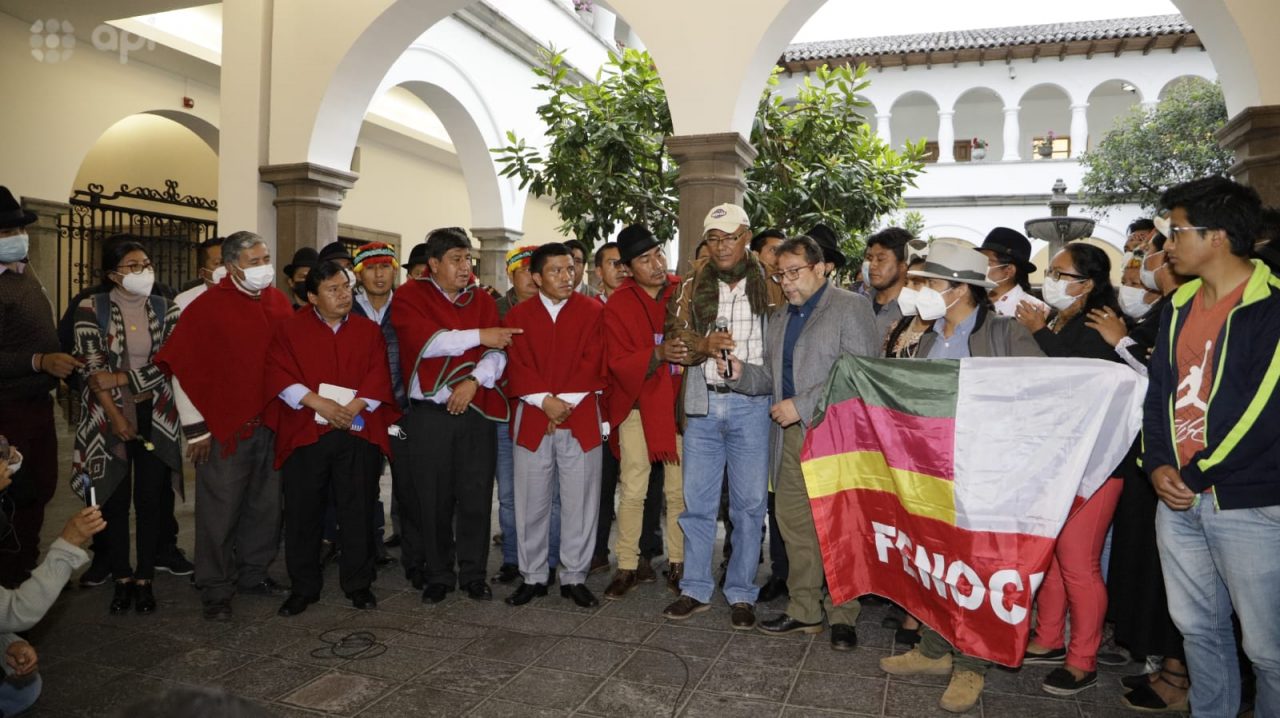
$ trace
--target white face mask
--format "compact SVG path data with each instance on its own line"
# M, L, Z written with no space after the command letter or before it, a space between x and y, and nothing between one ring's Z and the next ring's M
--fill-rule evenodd
M260 292L272 285L274 277L274 268L270 263L258 266L243 269L244 278L240 283L245 289L251 292Z
M20 261L27 258L29 250L29 236L25 233L0 238L0 262L5 263L11 263Z
M1074 282L1069 280L1046 277L1042 287L1042 291L1045 302L1058 311L1063 311L1071 307L1082 296L1072 296L1067 293L1067 287Z
M993 271L994 272L1009 266L1008 264L1000 264L988 268L986 275L986 280L998 285L1007 280L1008 279L998 279L991 276ZM1014 276L1016 277L1016 272Z
M904 316L913 316L917 314L917 307L919 292L911 287L903 287L900 291L897 301L900 309Z
M140 273L131 273L123 274L120 284L124 290L136 296L149 296L155 283L155 275L153 270L149 268Z
M934 321L944 316L946 312L955 302L948 304L942 294L933 288L927 286L917 291L916 308L918 316L924 321Z
M1118 291L1119 303L1124 314L1134 319L1140 319L1148 313L1152 305L1145 302L1146 292L1143 288L1127 286L1121 286Z
M865 286L870 287L870 275L869 275L871 263L868 261L863 261L861 269L861 280Z
M1155 276L1157 271L1164 266L1163 262L1157 267L1153 269L1148 269L1145 260L1139 270L1140 280L1144 287L1152 291L1159 291L1159 287ZM1164 254L1164 250L1147 256L1148 258Z

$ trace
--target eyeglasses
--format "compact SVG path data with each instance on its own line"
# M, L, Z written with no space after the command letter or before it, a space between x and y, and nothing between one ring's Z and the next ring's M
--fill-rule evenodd
M117 266L117 271L121 274L141 274L152 268L152 263L149 261L145 261L140 263L133 263Z
M1204 231L1210 229L1210 227L1202 226L1170 226L1169 229L1172 236L1169 238L1176 240L1179 233L1188 232Z
M709 236L705 238L705 242L708 247L716 247L728 242L736 241L741 235L741 231L737 231L735 232L718 238Z
M801 270L814 268L815 264L807 264L795 268L785 269L771 275L770 278L776 283L781 284L784 278L791 281L797 280Z
M1067 281L1081 281L1087 279L1085 276L1078 274L1052 269L1048 269L1045 274L1047 278L1050 278L1056 281L1061 281L1064 277L1071 278Z

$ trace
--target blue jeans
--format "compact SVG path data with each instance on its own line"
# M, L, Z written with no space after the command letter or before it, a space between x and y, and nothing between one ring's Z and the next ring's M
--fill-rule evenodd
M499 505L499 528L502 535L502 563L507 564L518 565L518 537L515 516L515 492L514 481L513 444L509 432L510 424L498 422L496 426L497 438L497 460L496 481ZM551 569L555 569L559 562L560 505L558 491L553 494L552 512L550 520L549 552L548 564Z
M0 716L14 716L30 708L40 696L42 688L42 680L38 672L28 678L15 680L11 678L0 682Z
M1157 538L1171 617L1183 636L1187 664L1191 675L1190 704L1196 718L1234 718L1239 711L1241 686L1231 617L1233 608L1241 623L1244 650L1252 662L1257 681L1255 716L1280 716L1280 597L1280 506L1215 511L1211 498L1203 495L1197 505L1186 511L1173 511L1162 503L1156 513Z
M723 592L729 603L755 603L758 591L755 581L761 549L761 538L767 507L771 397L736 394L709 394L709 408L707 416L689 417L684 434L684 486L685 508L679 519L685 538L685 572L681 582L682 593L703 603L710 602L715 585L712 575L713 553L721 490L726 463L728 467L729 512L733 527L733 552L730 558Z

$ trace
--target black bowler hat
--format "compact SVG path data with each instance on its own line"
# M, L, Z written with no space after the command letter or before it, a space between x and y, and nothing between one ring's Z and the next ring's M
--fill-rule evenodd
M312 247L303 247L296 250L290 263L284 267L284 274L291 277L296 269L304 267L314 268L319 263L319 256L316 249Z
M340 240L336 240L322 247L318 256L318 260L317 264L328 261L345 260L354 265L354 259L344 244Z
M23 210L9 189L4 186L0 186L0 228L7 229L11 228L24 227L35 222L37 218L34 213Z
M1029 240L1021 233L1016 230L1005 227L996 227L989 232L979 249L993 251L1010 257L1014 260L1018 267L1029 273L1036 271L1036 266L1030 261L1031 253L1031 246Z
M420 265L424 265L428 263L427 243L423 242L415 245L411 250L408 259L403 265L406 270L411 269L415 266Z
M660 244L651 231L644 224L633 224L626 227L619 233L617 240L620 256L620 261L624 264L628 264L634 259Z
M833 264L838 269L844 267L848 261L839 248L839 242L833 230L824 224L817 224L809 230L806 234L814 240L822 250L824 262Z

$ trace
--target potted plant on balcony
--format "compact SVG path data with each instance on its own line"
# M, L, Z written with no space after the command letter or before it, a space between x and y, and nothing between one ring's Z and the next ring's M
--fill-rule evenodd
M573 0L573 6L576 13L581 20L589 24L593 22L593 0Z
M985 159L987 148L989 143L987 141L977 137L974 137L971 141L971 159L974 161L981 161Z
M1055 137L1055 133L1051 130L1048 130L1044 139L1039 145L1037 149L1039 155L1043 158L1051 158L1053 153L1053 145Z

